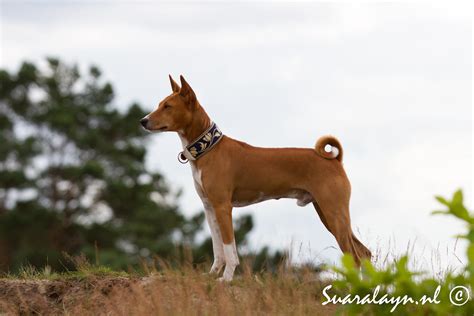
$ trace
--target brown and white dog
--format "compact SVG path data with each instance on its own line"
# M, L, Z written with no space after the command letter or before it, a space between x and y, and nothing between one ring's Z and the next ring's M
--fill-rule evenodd
M228 281L232 280L235 268L239 263L234 236L232 217L232 207L242 207L270 199L295 198L299 207L312 203L326 228L333 234L343 252L352 254L357 264L364 258L370 259L371 253L356 237L352 231L349 210L351 187L342 164L343 150L338 140L331 136L324 136L319 139L314 148L259 148L231 138L215 131L215 135L205 135L213 123L197 99L192 89L181 75L181 87L169 76L173 93L160 102L156 110L140 120L141 126L150 131L168 131L177 132L182 142L184 151L181 155L181 159L189 158L194 180L195 188L203 203L207 220L211 230L214 256L214 261L209 272L218 274L225 265L225 270L220 280ZM190 155L189 145L204 137L204 141L216 136L218 141L207 148L205 154L195 159Z

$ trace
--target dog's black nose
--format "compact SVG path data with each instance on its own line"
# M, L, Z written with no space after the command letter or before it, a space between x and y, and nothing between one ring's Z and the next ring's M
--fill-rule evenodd
M141 125L145 128L147 128L147 124L149 120L147 119L149 118L144 117L146 118L142 118L140 121Z

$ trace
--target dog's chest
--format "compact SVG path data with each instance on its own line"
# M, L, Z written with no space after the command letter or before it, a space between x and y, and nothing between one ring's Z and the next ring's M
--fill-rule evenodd
M203 187L202 180L202 172L198 167L191 163L191 167L195 188L198 194L203 201L206 200L207 200L207 196L205 195L205 191Z
M198 186L201 191L204 191L202 187L202 180L201 176L202 174L201 170L192 164L191 163L192 174L195 184Z

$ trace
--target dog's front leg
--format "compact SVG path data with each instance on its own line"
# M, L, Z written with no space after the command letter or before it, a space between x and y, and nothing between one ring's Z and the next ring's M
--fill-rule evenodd
M220 281L225 281L227 282L232 281L235 269L239 265L239 261L235 240L234 238L230 244L224 244L223 249L224 247L225 263L226 261L225 269L223 275L219 280Z
M209 273L212 274L218 274L221 270L225 263L225 259L224 252L223 243L221 234L216 217L215 211L207 200L203 198L204 209L205 207L205 213L206 219L210 228L212 241L213 249L214 260Z
M217 205L213 207L215 211L216 216L219 226L223 243L223 249L225 260L225 269L223 275L219 280L228 282L233 279L234 272L239 263L234 234L233 228L232 217L232 206L223 204L225 205Z

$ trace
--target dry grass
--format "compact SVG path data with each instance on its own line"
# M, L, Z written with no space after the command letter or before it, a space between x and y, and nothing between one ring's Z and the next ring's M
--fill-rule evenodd
M66 258L73 263L77 271L60 274L54 273L47 267L40 271L30 267L26 267L16 275L0 276L0 316L24 314L57 315L163 315L257 315L261 314L288 315L332 315L338 307L333 305L321 306L322 290L330 281L321 281L321 274L315 273L311 266L304 268L289 268L289 259L281 263L278 273L274 274L266 273L255 274L251 272L250 262L243 262L234 281L229 284L223 284L217 281L215 277L204 273L211 263L206 263L194 269L190 264L183 263L180 267L171 268L169 263L159 260L150 265L143 264L142 274L111 271L108 267L92 265L83 257L70 257L65 254ZM438 249L431 252L431 256L416 257L413 253L414 242L409 242L405 252L415 259L413 269L427 270L425 261L431 262L433 275L441 280L446 273L452 270L451 266L446 267L438 259L442 250ZM388 246L374 245L374 265L380 269L385 269L401 255L396 252L394 244L389 241ZM337 274L325 270L323 274L326 280L337 279ZM456 254L457 240L453 247L447 247L446 253ZM182 262L191 262L188 258Z
M147 276L138 276L110 274L103 270L93 271L79 271L79 273L63 275L45 275L37 272L33 273L27 271L18 277L6 277L0 280L0 314L25 314L110 315L244 315L268 314L283 315L329 315L335 313L335 306L322 306L320 302L323 284L313 272L307 271L294 272L281 270L277 275L265 274L252 275L247 268L231 284L222 284L213 277L202 273L199 269L187 267L177 270L169 269L159 272L149 272Z

